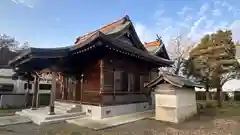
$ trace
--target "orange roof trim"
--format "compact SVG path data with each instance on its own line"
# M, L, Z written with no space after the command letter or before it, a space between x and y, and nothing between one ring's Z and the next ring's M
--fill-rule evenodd
M78 44L87 39L97 32L99 31L105 33L115 28L124 23L124 21L129 20L130 20L128 15L127 15L122 18L116 21L115 21L110 24L104 26L99 29L96 30L84 35L77 38L75 44Z
M152 42L144 43L145 48L146 47L159 46L160 46L161 42L160 44L160 41L154 41Z

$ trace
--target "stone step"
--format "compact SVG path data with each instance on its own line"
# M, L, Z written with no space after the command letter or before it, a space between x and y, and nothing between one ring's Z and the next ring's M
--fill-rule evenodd
M69 113L58 115L50 115L45 117L45 120L49 120L63 118L67 118L72 117L83 116L81 115L85 116L87 114L84 112L76 112L74 113Z
M87 116L85 115L82 115L78 116L74 116L65 118L61 118L48 120L44 120L37 123L39 125L48 124L52 124L62 122L68 120L77 119L82 118Z
M56 105L55 106L56 109L65 110L71 110L72 108L76 108L74 107L67 107Z
M83 110L81 108L77 108L65 109L59 107L55 107L55 110L63 113L69 113L80 112Z
M21 116L25 116L29 118L35 123L39 125L43 124L47 124L59 122L64 122L66 120L74 119L79 118L86 117L86 113L84 112L65 113L62 113L55 111L56 113L56 115L47 115L48 111L46 107L44 108L39 108L39 110L36 110L26 109L20 112L17 112L15 113Z
M71 107L67 106L69 107L56 105L55 107L57 111L58 110L66 113L77 112L81 112L82 110L82 106L80 105L75 105L75 107L69 106Z
M71 103L67 103L56 101L54 102L55 106L71 107L75 107L79 105L82 105L80 104Z

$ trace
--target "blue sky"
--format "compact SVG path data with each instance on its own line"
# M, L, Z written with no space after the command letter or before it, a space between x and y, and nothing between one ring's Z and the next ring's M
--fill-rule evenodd
M55 47L72 45L77 37L114 21L126 15L129 15L135 26L141 40L144 42L150 41L155 39L157 34L161 35L166 42L170 41L175 36L180 34L192 41L197 41L203 34L213 32L221 28L225 28L232 29L234 34L234 40L240 40L240 0L234 0L221 1L201 0L153 0L149 1L143 0L64 0L0 0L0 18L0 34L4 33L8 35L13 36L20 42L29 42L32 47Z

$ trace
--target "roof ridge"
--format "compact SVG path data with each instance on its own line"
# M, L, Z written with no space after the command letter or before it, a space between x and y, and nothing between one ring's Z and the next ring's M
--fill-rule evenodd
M108 27L109 26L121 21L125 20L128 21L126 20L131 21L128 15L126 15L120 19L117 20L109 24L105 25L101 27L96 30L90 32L86 34L85 34L82 36L77 37L75 44L79 41L79 39L83 38L97 32L103 29Z

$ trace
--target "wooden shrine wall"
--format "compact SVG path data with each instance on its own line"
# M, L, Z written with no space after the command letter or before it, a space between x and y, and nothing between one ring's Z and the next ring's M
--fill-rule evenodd
M149 81L149 72L148 65L145 63L141 61L134 59L121 55L114 53L112 53L104 57L103 62L104 60L104 65L103 69L104 73L104 85L102 97L102 102L100 102L104 105L125 104L140 102L144 102L148 100L145 94L146 90L144 87L144 83L150 82ZM116 79L119 78L119 80ZM117 81L122 81L120 82Z
M100 59L98 62L94 63L88 67L86 69L83 73L84 74L83 85L83 89L82 93L83 93L82 97L82 101L83 103L94 104L99 104L101 101L101 97L99 93L100 91Z

